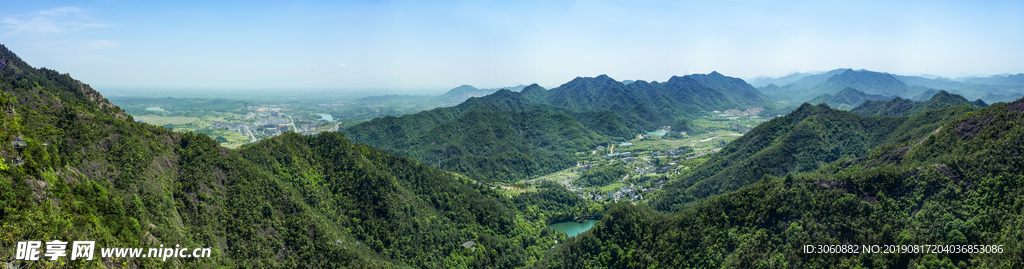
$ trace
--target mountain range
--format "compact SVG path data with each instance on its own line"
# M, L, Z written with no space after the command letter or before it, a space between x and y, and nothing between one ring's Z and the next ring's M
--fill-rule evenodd
M468 178L351 141L339 133L326 132L312 137L289 133L233 150L225 149L207 135L174 132L162 127L138 122L85 83L51 69L33 68L0 44L0 119L2 126L0 153L0 244L2 263L15 267L167 267L376 268L503 268L528 266L567 237L548 228L549 217L570 214L600 216L586 201L574 195L564 196L565 189L547 188L511 199ZM17 242L95 240L95 260L14 260ZM150 248L164 245L187 248L210 248L209 258L99 258L99 248L129 247ZM23 140L24 148L16 150L10 141Z
M1024 193L1018 184L1024 183L1019 167L1024 164L1024 144L1017 138L1024 128L1024 99L980 108L961 105L924 111L913 116L866 117L821 106L804 105L792 113L758 126L698 168L713 177L675 180L674 191L664 192L654 208L666 208L674 213L663 214L644 205L616 204L592 230L568 242L539 263L543 267L569 268L581 264L596 267L658 266L663 267L779 267L808 268L831 267L1003 267L1022 267L1019 228L1003 223L1024 223L1024 215L1007 202ZM946 249L945 245L980 244L997 249L993 254L960 254L945 250L922 253L872 253L874 246L932 244L931 250ZM847 245L859 254L843 255L825 254L815 245ZM707 198L689 201L690 195Z
M897 97L890 100L869 100L856 107L849 111L866 116L909 116L917 114L927 110L961 105L979 107L985 107L989 105L980 99L978 99L972 102L959 95L949 93L944 90L934 94L930 99L923 101L914 101Z
M825 103L833 108L844 110L849 110L869 100L883 100L891 98L890 96L868 94L852 88L846 88L833 95L834 94L826 94L818 96L806 102L808 103L815 104Z
M475 97L480 97L488 95L503 89L518 92L529 85L520 85L512 87L485 89L479 89L469 85L463 85L454 88L439 96L419 95L388 95L363 97L356 100L357 102L366 103L408 102L427 103L435 103L439 106L449 106L461 103L470 98Z
M940 89L972 99L982 99L989 103L1013 101L1015 97L1024 96L1024 74L1010 75L995 75L983 78L973 77L954 79L947 78L897 75L864 70L836 69L831 71L816 74L808 73L796 73L778 78L759 77L750 80L752 85L758 85L759 90L777 100L793 103L803 102L824 94L835 94L848 87L870 94L877 94L907 98L920 101L927 99Z
M501 90L451 106L398 117L381 117L343 130L311 136L289 133L229 151L204 134L180 133L136 121L89 85L51 69L33 68L0 44L0 119L3 129L0 151L0 248L13 251L20 241L95 240L97 248L175 246L212 249L211 258L101 258L85 261L15 261L7 250L3 262L22 267L180 267L557 268L862 267L883 268L1024 267L1021 204L1024 182L1024 99L988 105L941 89L924 102L901 99L927 91L878 72L843 70L826 78L805 76L796 81L822 80L812 86L773 86L857 94L843 85L854 85L877 93L904 91L888 101L866 101L849 111L803 103L787 114L764 122L679 176L670 179L649 204L590 202L550 181L528 192L507 192L479 183L484 180L514 180L559 170L577 160L569 152L618 141L661 126L690 126L689 119L722 109L777 108L777 102L742 81L716 73L675 76L664 82L621 83L605 75L575 79L551 90L533 84L518 92ZM591 230L571 238L548 227L552 220L563 220L584 215L600 219ZM993 88L986 86L960 89L971 93Z
M359 143L365 143L399 155L415 158L436 167L464 173L478 179L508 181L542 175L563 169L575 164L573 152L585 151L604 144L634 137L640 133L675 124L681 119L705 114L717 110L772 106L771 100L740 79L728 77L714 72L707 75L674 76L664 83L640 81L624 84L605 75L587 78L579 77L556 88L548 90L536 85L530 85L518 93L505 90L480 98L472 98L456 106L431 110L405 116L379 118L344 129L345 135Z

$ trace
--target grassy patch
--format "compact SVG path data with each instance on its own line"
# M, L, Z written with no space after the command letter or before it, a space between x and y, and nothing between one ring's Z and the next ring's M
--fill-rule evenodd
M621 187L625 186L625 184L623 183L614 183L599 188L600 191L604 192L613 191L621 189Z

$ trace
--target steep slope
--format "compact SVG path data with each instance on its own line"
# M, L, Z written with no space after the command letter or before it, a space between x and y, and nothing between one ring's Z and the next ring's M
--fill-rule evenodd
M830 106L830 107L842 110L849 110L869 100L880 100L889 99L889 96L868 94L852 88L846 88L835 94L824 94L808 101L808 103L815 104L819 104L824 103Z
M944 91L940 91L927 100L921 102L917 102L897 97L890 100L884 100L867 101L850 111L865 116L908 116L917 114L930 109L950 107L958 105L962 105L978 107L984 107L988 105L980 99L972 102L961 96Z
M157 126L138 123L85 84L52 70L32 68L0 45L0 100L4 142L21 135L28 145L20 155L7 141L0 148L0 248L5 249L2 261L25 267L294 267L421 267L523 267L565 237L546 228L545 212L525 214L519 211L523 206L465 177L433 168L412 159L394 156L368 146L351 143L338 133L326 133L313 137L290 133L234 151L227 150L205 135L178 134ZM166 261L144 258L100 258L90 261L12 261L16 241L96 240L96 248L130 247L155 248L162 244L213 250L210 258L170 258ZM476 241L476 252L459 246L469 240Z
M1024 99L1009 104L1000 103L941 123L914 139L889 142L863 157L843 159L810 173L780 177L765 175L758 182L741 189L699 202L668 217L643 206L620 204L611 209L593 229L560 246L538 265L555 268L567 268L581 265L593 267L768 267L821 268L825 267L950 268L958 267L1017 268L1023 266L1020 228L1024 222L1019 203L1009 202L1024 194L1024 176L1018 168L1024 166L1024 143L1020 138L1024 133ZM844 245L848 254L826 254L817 245ZM885 246L918 246L903 250L885 252ZM946 114L951 108L927 111L921 114ZM971 245L966 252L954 245ZM876 244L882 253L869 253Z
M788 173L808 172L840 159L862 157L878 146L896 141L903 141L923 135L928 126L948 121L977 108L960 106L947 109L935 114L920 114L913 117L865 117L849 112L832 109L823 105L814 106L805 104L786 116L761 124L742 137L730 143L717 154L686 176L672 181L665 185L665 193L652 203L655 208L661 210L674 210L691 201L736 190L757 181L764 175L782 176Z
M556 171L575 164L572 153L589 149L606 142L604 138L589 130L570 116L545 107L526 104L518 94L505 90L483 98L474 98L455 107L438 109L400 117L386 117L377 119L345 129L344 133L355 141L369 144L400 155L414 158L443 169L466 173L482 180L499 180L504 181L535 176Z

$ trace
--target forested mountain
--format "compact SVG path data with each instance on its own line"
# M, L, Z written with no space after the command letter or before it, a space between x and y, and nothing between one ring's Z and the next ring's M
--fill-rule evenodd
M545 106L525 103L518 93L503 90L483 98L472 98L457 106L437 109L400 117L387 117L379 118L342 130L346 135L355 141L368 144L402 156L412 157L434 166L492 180L510 180L550 173L575 164L574 152L583 151L608 142L605 138L591 131L566 114Z
M881 95L874 95L865 93L852 88L846 88L835 94L827 94L821 95L810 100L808 103L815 104L819 104L824 103L830 106L830 107L842 110L849 110L869 100L882 100L891 98L892 97Z
M528 86L526 85L519 85L514 87L510 87L491 89L478 89L469 85L463 85L452 89L442 95L435 97L436 100L447 102L460 103L472 97L480 97L488 95L503 89L509 90L514 92L518 92Z
M865 116L908 116L917 114L930 109L944 108L958 105L962 105L978 107L984 107L988 105L980 99L976 100L972 102L959 95L949 93L945 91L940 91L925 101L913 101L897 97L890 100L879 100L867 101L850 111Z
M743 80L738 78L730 77L725 76L715 71L708 74L694 74L685 76L695 80L706 86L710 87L731 97L738 104L749 107L766 106L772 103L771 99Z
M910 98L908 98L912 101L925 101L931 98L940 91L934 89L930 89L923 92Z
M799 173L747 175L755 180L737 190L699 201L671 215L664 215L643 205L618 204L590 231L557 248L538 265L559 268L594 267L656 267L673 268L696 267L766 267L799 268L851 267L898 268L915 267L938 268L968 267L1017 268L1023 266L1020 229L1024 221L1018 197L1024 194L1024 177L1019 168L1024 166L1024 144L1019 137L1024 134L1024 99L1010 103L999 103L980 110L963 106L929 110L912 117L867 118L840 111L806 105L789 116L771 121L759 132L753 131L744 136L744 141L730 144L732 151L765 138L764 131L782 123L797 124L788 130L803 129L811 118L820 123L828 119L834 126L822 130L829 132L864 126L860 124L841 124L828 118L859 119L859 123L884 122L879 128L896 125L888 139L859 157L851 154L823 164L813 172ZM812 249L816 253L805 253L805 245L857 245L854 254L831 254ZM878 245L880 253L869 253L860 246ZM895 254L886 246L912 246ZM966 253L949 245L971 245ZM736 163L739 167L755 163ZM816 113L825 117L803 115Z
M799 103L825 93L806 93L806 91L824 82L834 76L853 69L837 69L818 74L804 76L793 82L786 84L775 84L769 85L759 88L761 92L778 100L788 100L792 103ZM777 87L770 87L773 85Z
M336 132L307 137L290 133L235 150L227 150L205 135L179 134L163 128L137 122L89 86L53 70L33 68L0 45L0 119L3 123L0 165L0 245L3 261L30 267L66 266L87 267L316 267L327 268L352 267L486 268L527 266L566 236L547 228L548 217L569 212L591 215L589 204L579 198L547 195L561 186L516 201L460 175L442 171L412 159L395 156L365 145L355 144ZM97 257L91 261L13 261L15 242L31 240L48 241L96 240L96 248L171 246L213 249L211 258L130 259ZM8 141L22 136L28 145L20 155ZM547 205L544 209L519 202L535 202ZM473 240L476 250L459 246Z
M574 152L583 151L614 140L629 139L640 133L675 124L682 118L697 116L714 110L741 109L772 105L768 99L739 79L727 77L716 72L708 75L675 76L663 83L639 81L626 85L605 75L591 78L578 77L550 91L537 85L528 86L520 92L502 91L480 98L472 98L457 106L431 110L412 115L380 118L342 130L347 136L357 142L365 143L402 156L412 157L440 168L461 172L482 180L512 180L541 175L563 169L575 164Z
M815 75L814 73L793 73L782 77L774 78L765 76L761 76L748 80L744 80L749 84L754 87L760 88L771 84L778 85L788 85L793 83L808 76Z
M858 71L852 70L847 70L832 77L810 90L815 93L835 93L846 88L854 88L869 94L873 94L891 96L900 96L909 97L910 91L907 85L897 79L892 74L875 72L863 70Z
M969 107L960 107L949 109L948 114L935 115L931 114L915 116L920 119L904 117L864 117L850 112L833 109L825 105L811 105L806 103L795 111L786 116L773 119L756 127L742 137L730 143L717 154L686 176L672 181L665 186L665 193L653 203L657 210L674 210L688 202L736 190L761 179L763 175L783 176L787 173L809 172L842 158L863 157L873 149L890 141L907 139L906 136L920 133L921 127L943 120L951 120L953 116L962 115L973 110Z

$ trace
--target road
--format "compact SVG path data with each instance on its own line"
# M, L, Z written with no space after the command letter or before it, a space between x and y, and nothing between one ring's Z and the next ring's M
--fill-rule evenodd
M290 121L291 127L292 132L297 132L298 129L296 127L292 118L292 116L288 115Z
M245 126L246 130L248 134L251 138L251 142L255 142L257 141L254 136L252 131L249 128L249 126Z

